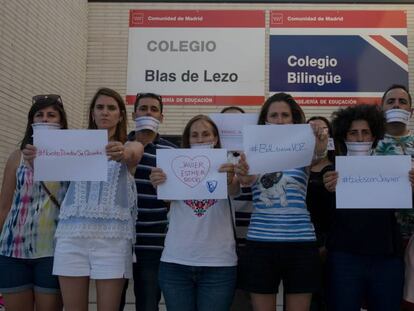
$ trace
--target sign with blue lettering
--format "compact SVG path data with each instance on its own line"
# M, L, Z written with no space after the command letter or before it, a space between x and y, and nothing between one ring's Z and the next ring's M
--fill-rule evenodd
M287 92L293 95L301 105L346 105L360 103L378 103L384 90L394 83L408 85L408 57L406 15L406 11L271 11L269 50L269 87L270 93Z

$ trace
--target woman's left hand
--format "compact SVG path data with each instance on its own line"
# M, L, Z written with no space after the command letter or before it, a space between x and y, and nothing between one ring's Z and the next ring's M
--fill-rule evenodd
M235 165L231 163L226 163L222 165L221 165L219 169L219 172L226 172L227 174L227 183L228 185L232 183L235 175Z
M315 148L315 152L316 156L319 156L324 154L327 150L328 138L328 134L325 128L322 127L315 123L310 122L316 141Z
M124 158L124 149L125 149L124 145L120 142L115 141L113 142L109 142L106 146L106 153L110 160L116 161L119 162L123 160Z

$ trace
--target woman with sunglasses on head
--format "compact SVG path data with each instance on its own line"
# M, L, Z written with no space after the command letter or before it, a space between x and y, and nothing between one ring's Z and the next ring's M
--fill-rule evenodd
M320 260L316 243L316 237L309 213L306 207L306 191L309 174L309 167L303 167L277 172L273 172L261 175L249 175L249 166L243 153L236 170L241 186L252 186L253 204L253 211L247 235L247 256L249 260L243 276L245 289L251 293L253 309L257 311L272 311L276 309L276 297L281 279L286 293L285 303L287 310L300 311L309 310L312 293L320 289ZM289 94L277 93L267 99L261 109L258 121L258 125L276 125L299 124L305 123L305 117L301 108ZM314 160L326 157L327 133L316 124L311 124L316 139L315 154Z
M136 190L133 173L143 153L143 147L141 143L135 142L127 142L126 123L126 109L122 97L112 89L102 88L97 91L92 100L89 109L89 122L88 129L96 129L107 130L109 142L106 146L106 153L108 157L108 178L106 182L81 181L71 182L60 211L59 222L56 232L56 243L53 273L59 276L65 311L75 310L79 311L88 309L89 287L90 278L96 280L98 310L118 310L125 279L132 277L132 244L135 238L136 203Z
M57 276L52 275L54 244L54 236L59 214L59 205L63 200L67 187L67 183L61 182L34 182L33 177L33 167L31 159L33 159L33 128L44 128L67 129L67 120L60 95L40 95L33 98L28 117L25 134L18 150L15 150L9 157L4 172L0 201L0 291L4 297L6 309L10 311L42 310L49 311L62 310L62 303Z
M164 248L162 253L159 274L160 287L163 293L168 311L229 311L232 302L236 283L236 270L237 260L231 210L227 199L208 199L204 200L175 200L170 203L170 220ZM211 119L203 115L199 115L192 118L187 124L183 132L182 143L182 148L221 148L218 129ZM228 194L235 194L238 190L238 184L234 176L234 164L226 163L220 167L220 172L227 172ZM165 182L167 177L160 168L153 168L150 177L151 182L155 187Z

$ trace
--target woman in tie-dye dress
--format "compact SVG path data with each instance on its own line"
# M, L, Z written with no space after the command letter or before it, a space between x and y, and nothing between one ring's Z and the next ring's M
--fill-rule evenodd
M25 134L19 150L12 152L6 163L0 197L0 292L4 295L6 309L10 311L43 310L53 311L62 309L62 305L58 281L57 277L52 275L54 244L54 237L59 211L58 204L62 201L66 191L67 184L59 182L34 182L32 164L29 157L24 157L24 153L33 148L32 143L33 127L46 129L51 128L67 129L67 121L61 98L57 95L40 95L33 98Z

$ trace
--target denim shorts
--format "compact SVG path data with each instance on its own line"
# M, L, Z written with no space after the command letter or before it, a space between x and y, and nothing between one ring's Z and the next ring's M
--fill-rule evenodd
M37 292L44 293L60 293L58 278L52 274L53 261L53 257L47 257L35 259L23 259L4 256L0 256L0 293L16 293L24 291L28 289L32 289Z

